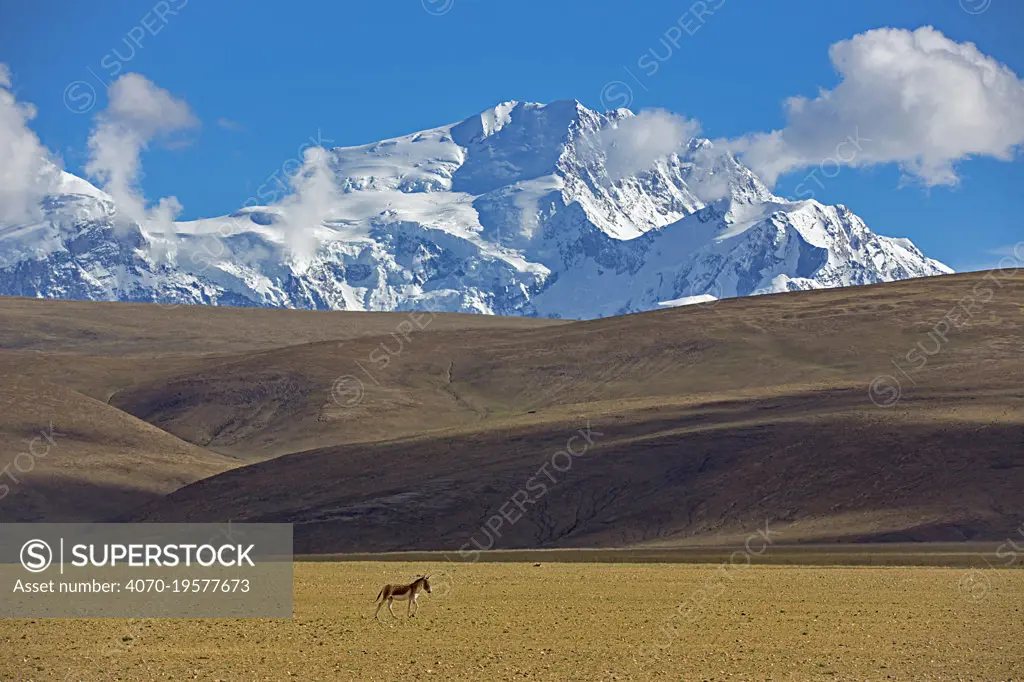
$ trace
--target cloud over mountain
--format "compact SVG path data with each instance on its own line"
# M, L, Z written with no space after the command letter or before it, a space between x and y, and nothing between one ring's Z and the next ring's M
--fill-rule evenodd
M750 134L730 142L730 146L764 180L772 185L784 173L827 162L859 167L896 162L908 176L928 186L957 184L956 164L972 156L987 156L1010 161L1024 142L1024 83L1011 69L979 51L973 43L957 43L928 25L913 31L890 28L869 31L831 45L829 56L842 81L834 89L821 91L816 98L792 97L785 102L787 126L775 131ZM854 135L864 142L855 150L837 148Z
M7 65L0 62L0 161L0 223L18 223L29 222L42 216L38 202L46 195L55 190L58 179L58 170L51 155L28 125L35 116L37 110L30 104L17 101L12 88L12 75Z
M164 231L172 228L171 222L180 212L181 206L175 197L161 198L154 207L147 209L145 199L138 186L141 170L140 156L153 140L167 137L174 133L196 127L199 123L187 104L139 74L129 73L118 78L109 88L109 103L106 109L97 115L96 123L89 140L90 157L85 169L88 174L100 182L103 189L113 198L124 218L141 223L153 223Z
M637 115L624 118L614 124L593 133L589 138L596 150L603 154L605 167L613 180L618 180L650 168L659 160L682 151L687 142L698 134L701 128L700 123L663 109L641 110Z

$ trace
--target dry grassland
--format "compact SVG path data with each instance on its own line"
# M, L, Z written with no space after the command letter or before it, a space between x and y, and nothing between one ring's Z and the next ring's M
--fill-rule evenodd
M544 563L432 564L383 562L297 563L294 620L205 620L5 621L0 624L0 680L521 680L725 680L1015 680L1024 677L1024 571L968 571L962 568L825 568L762 566L726 569L713 565ZM419 571L434 571L434 595L422 597L418 617L405 618L405 603L394 605L399 618L375 622L373 599L384 581L406 581Z

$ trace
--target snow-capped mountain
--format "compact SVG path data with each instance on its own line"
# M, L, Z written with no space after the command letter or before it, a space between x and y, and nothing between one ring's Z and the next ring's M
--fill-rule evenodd
M63 172L59 191L44 201L45 220L30 225L0 225L0 294L41 297L354 310L430 310L574 318L591 318L735 296L881 282L952 272L948 267L926 257L910 241L876 235L846 207L778 198L732 155L700 138L624 177L609 170L607 146L596 142L634 116L628 109L599 114L572 100L547 104L507 102L455 124L362 146L334 149L302 167L293 194L269 206L248 206L229 216L174 224L170 230L125 221L110 197L84 180Z

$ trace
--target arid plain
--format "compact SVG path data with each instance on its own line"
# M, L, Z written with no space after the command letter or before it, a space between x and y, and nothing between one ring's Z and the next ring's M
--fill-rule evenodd
M395 680L399 679L442 680L1017 680L1024 674L1024 644L1021 640L1024 571L988 571L982 583L973 572L951 568L839 568L648 564L484 563L462 565L381 563L298 563L295 580L294 620L208 620L4 621L0 627L0 678L7 680ZM396 605L394 620L384 610L376 623L372 599L384 581L405 581L417 572L433 569L438 576L432 596L422 598L417 617L407 619L404 605Z

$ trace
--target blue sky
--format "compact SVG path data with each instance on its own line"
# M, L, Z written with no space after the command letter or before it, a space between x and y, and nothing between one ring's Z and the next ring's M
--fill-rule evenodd
M1014 0L867 0L824 2L816 0L706 0L715 12L695 21L691 2L571 0L382 0L378 2L288 2L166 0L176 14L154 15L154 0L87 3L41 0L29 3L0 0L0 62L10 65L16 97L38 108L32 127L46 146L60 154L67 169L82 175L93 116L106 103L105 87L121 72L137 72L186 101L202 124L182 146L154 147L143 156L147 197L178 196L187 218L224 214L236 209L311 136L332 145L359 144L459 120L509 98L543 102L574 97L593 109L629 102L634 111L657 106L701 121L706 137L731 137L785 126L783 100L794 95L814 97L820 88L835 88L838 78L829 59L829 46L872 28L934 26L953 41L975 43L980 51L1024 75L1024 4ZM912 238L926 253L959 269L985 268L999 259L991 253L1022 239L1024 164L983 158L958 165L959 185L927 188L903 181L895 164L843 169L814 185L816 198L826 203L845 203L879 233ZM795 197L808 169L782 175L775 191ZM664 58L652 76L637 61L653 47ZM690 29L672 44L661 40L681 20ZM98 92L94 106L79 114L88 102L89 87ZM134 30L141 48L127 40Z

